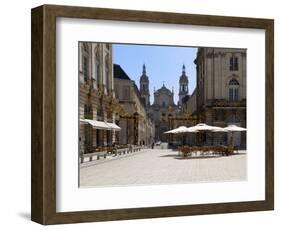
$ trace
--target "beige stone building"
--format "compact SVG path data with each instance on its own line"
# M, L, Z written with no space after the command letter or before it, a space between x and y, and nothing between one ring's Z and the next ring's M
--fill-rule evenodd
M182 70L182 75L180 76L179 83L179 96L178 94L179 98L178 105L182 107L183 101L186 97L188 100L189 95L188 82L188 78L186 74L185 67L185 65L183 65Z
M189 119L187 115L182 113L181 110L182 103L185 99L189 97L188 84L188 77L186 74L185 65L182 66L182 72L179 78L179 100L177 104L175 104L174 99L174 92L166 87L164 83L162 87L158 90L154 90L154 100L152 104L150 104L149 82L149 78L146 74L146 68L144 64L142 74L140 78L141 97L145 100L146 109L155 124L155 134L154 141L158 143L158 141L171 143L172 142L177 142L179 138L178 137L165 134L166 131L176 128L182 125L189 125Z
M139 90L135 84L121 67L122 66L114 64L114 76L115 94L120 106L122 107L122 111L119 112L117 119L117 124L122 128L118 136L117 143L122 144L151 145L154 137L154 124L151 120L147 113L145 105L145 99L141 97Z
M155 124L155 135L154 139L157 143L157 141L168 142L168 135L167 135L163 133L173 128L174 125L171 118L177 114L179 110L177 105L175 105L174 100L174 93L170 90L163 84L161 88L154 92L154 101L152 105L148 107L148 109L149 113L153 120Z
M188 97L183 98L182 109L181 107L182 112L193 116L196 116L197 108L197 102L196 104L197 96L197 92L196 87L192 94Z
M96 147L111 145L115 140L116 132L120 129L115 124L115 119L116 113L115 109L118 105L117 101L115 97L113 79L112 48L111 44L99 43L94 43L80 42L79 45L79 112L80 124L79 140L81 152L86 153L94 151Z
M195 62L197 70L196 104L196 113L198 118L198 122L204 122L208 124L217 126L224 127L230 124L235 124L242 127L246 127L246 49L212 48L199 48ZM210 134L205 137L205 141L211 145L211 141L215 144L226 144L230 142L230 134L220 133ZM244 148L246 147L246 132L236 132L233 137L234 145ZM194 108L194 99L187 102L186 108Z

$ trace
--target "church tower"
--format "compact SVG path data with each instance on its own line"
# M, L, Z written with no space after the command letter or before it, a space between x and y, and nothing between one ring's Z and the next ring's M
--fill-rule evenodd
M147 66L143 65L143 69L142 74L140 78L140 93L142 98L144 98L145 102L145 106L150 106L150 101L149 84L149 80L147 75L146 74L146 67Z
M180 76L179 85L179 100L178 105L180 106L182 105L182 101L184 97L185 97L189 94L188 89L188 77L186 75L185 69L185 65L183 65L182 70L182 75Z

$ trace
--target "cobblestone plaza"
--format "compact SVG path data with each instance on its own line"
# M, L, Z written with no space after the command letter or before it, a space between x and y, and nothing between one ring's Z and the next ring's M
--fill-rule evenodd
M124 186L168 184L172 184L206 182L215 182L230 181L247 180L247 157L245 152L226 157L202 157L184 158L178 155L178 151L173 151L169 149L144 149L140 151L132 154L114 157L101 160L97 160L80 165L80 187L111 186Z

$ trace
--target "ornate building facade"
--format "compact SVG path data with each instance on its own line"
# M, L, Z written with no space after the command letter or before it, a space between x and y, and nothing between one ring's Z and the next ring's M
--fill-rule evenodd
M140 78L140 94L141 96L144 100L145 106L148 107L150 106L150 100L149 83L149 79L147 75L146 74L146 67L147 66L143 65L143 70L142 74Z
M198 118L198 122L204 122L208 124L217 126L224 127L230 124L235 124L242 127L246 127L246 49L203 48L199 48L195 62L197 75L196 100L196 111ZM230 142L230 134L222 133L215 133L215 137L207 136L206 139L207 143L226 144ZM235 132L233 137L234 145L242 147L246 147L246 132ZM186 103L190 103L193 101L189 101ZM191 108L191 105L186 106Z
M112 52L112 48L111 44L99 43L94 43L80 42L79 45L79 116L80 120L79 131L79 137L80 149L82 153L86 153L94 151L95 148L101 146L107 146L115 142L116 133L119 129L115 124L115 116L116 114L115 109L118 105L114 92L113 75Z
M171 136L163 133L169 130L177 127L181 125L185 125L188 123L188 119L186 115L181 113L181 107L183 99L188 99L189 96L188 91L188 78L185 71L185 66L183 65L182 69L182 73L179 79L179 101L177 105L174 102L174 92L166 87L164 83L162 87L158 90L154 90L154 101L150 106L149 97L149 79L146 73L146 69L143 65L143 72L140 78L141 97L145 99L146 108L155 125L155 134L154 141L172 142Z
M141 96L140 92L136 85L121 67L121 66L114 64L114 76L115 94L117 98L122 109L118 113L117 118L117 123L121 128L121 130L116 141L121 144L147 145L145 146L151 145L154 139L154 124L151 120L147 113L145 104L147 103L146 98ZM149 94L145 85L142 89L143 94L149 98ZM146 82L145 73L145 66L144 68L143 74L143 78Z
M188 84L188 77L186 75L185 69L185 65L183 65L182 70L182 75L180 76L179 85L179 98L178 105L181 106L182 106L183 102L183 99L187 100L189 95Z
M149 113L153 120L155 124L155 141L159 141L166 142L168 141L168 136L163 133L173 128L173 126L171 118L177 114L178 112L178 107L174 102L174 95L173 91L169 90L163 83L163 86L159 89L154 92L154 101L152 105L148 108Z

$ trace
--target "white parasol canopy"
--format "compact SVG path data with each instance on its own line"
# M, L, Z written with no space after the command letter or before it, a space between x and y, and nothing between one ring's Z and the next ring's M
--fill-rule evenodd
M228 125L227 127L223 128L225 131L229 131L233 132L238 131L245 131L248 129L234 125Z
M173 134L184 133L188 132L188 128L184 126L181 126L177 128L169 131L165 132L165 134Z
M231 143L233 147L234 143L232 142L234 142L233 137L233 133L239 131L245 131L248 129L234 125L229 125L223 129L231 133L230 139L230 143Z
M177 134L191 132L197 132L199 131L192 129L194 128L189 127L181 126L177 128L169 131L165 132L165 134Z
M203 131L207 131L220 132L224 132L227 130L223 130L225 129L220 127L215 126L211 126L204 123L200 123L194 126L190 127L189 128L189 129L195 131L193 132Z

